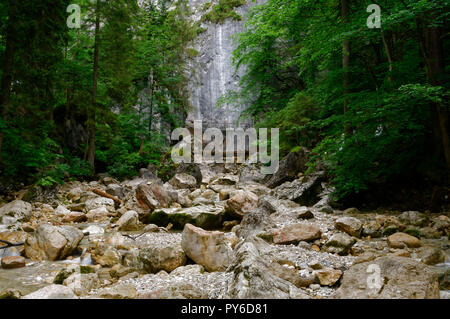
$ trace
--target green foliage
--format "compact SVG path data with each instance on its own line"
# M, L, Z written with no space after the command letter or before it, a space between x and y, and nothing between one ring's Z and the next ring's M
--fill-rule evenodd
M202 7L203 11L207 11L210 7L212 9L202 17L202 21L205 21L217 24L223 24L226 19L231 19L237 21L243 20L239 14L234 11L235 8L246 4L246 0L219 0L218 4L212 6L212 3L207 3Z
M190 20L190 12L185 0L174 1L162 0L154 1L118 0L101 2L99 12L95 2L87 0L78 0L73 3L81 5L82 21L81 29L70 30L66 25L68 0L60 1L55 6L54 1L45 0L37 2L27 2L16 17L3 2L0 7L0 77L4 73L3 56L8 28L2 22L18 19L22 22L14 24L14 39L28 39L15 42L11 100L4 113L2 104L0 110L0 131L4 133L0 166L1 177L20 183L36 183L41 186L50 187L74 179L92 178L94 173L106 172L119 178L128 178L136 175L139 169L151 163L157 164L161 155L167 151L168 142L165 137L169 131L183 122L187 107L185 70L188 60L199 54L193 49L188 48L188 44L201 32L200 22L195 23ZM101 27L99 33L99 67L95 123L95 172L86 163L88 145L87 130L92 118L94 33L96 13L100 16Z
M440 81L441 86L431 83L428 56L432 53L425 41L426 28L442 28L442 35L448 32L450 2L440 0L408 1L381 1L382 15L382 29L370 29L365 25L369 14L365 11L370 1L350 2L349 23L343 23L340 10L341 1L308 1L270 0L251 9L246 24L246 30L235 37L237 45L233 58L236 68L246 65L246 73L241 79L240 92L229 92L220 99L220 103L250 105L245 116L250 116L262 127L280 127L280 144L282 155L302 145L313 149L309 166L312 171L318 163L324 163L333 179L337 198L342 198L384 183L416 174L427 175L430 170L446 170L442 153L435 153L433 134L441 129L430 111L436 104L443 114L448 108L448 72L437 73L433 82ZM342 40L348 40L350 44L350 67L344 70ZM343 85L344 74L349 78L347 94ZM448 37L442 36L444 48L448 48ZM450 62L446 56L444 66ZM438 149L443 146L438 139Z

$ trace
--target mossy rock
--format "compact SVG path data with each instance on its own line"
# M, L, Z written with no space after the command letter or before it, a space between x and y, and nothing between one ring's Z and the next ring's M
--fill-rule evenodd
M205 214L200 214L195 220L195 225L200 228L208 230L221 228L222 226L223 219L210 214L204 213Z
M18 290L9 288L0 293L0 299L19 299L21 298L21 294Z
M173 224L173 228L177 230L182 230L187 223L194 224L195 224L192 215L187 214L183 213L177 213L170 215L169 219L172 224Z
M382 234L384 235L382 236L389 236L393 234L398 232L399 230L397 226L389 226L384 229Z
M165 212L161 211L155 211L147 217L146 224L155 224L158 226L162 227L166 227L169 223L169 217Z
M88 274L96 272L93 270L95 269L93 269L89 266L80 266L80 273L83 274Z
M173 226L173 229L178 230L182 230L187 223L189 223L201 228L209 230L221 228L223 220L223 211L219 208L207 206L197 206L189 208L168 208L156 210L146 218L146 222L149 224L155 224L161 227L166 227L170 222Z
M405 229L403 232L410 235L420 239L420 235L421 235L419 230L414 228L407 228L409 229Z
M62 285L65 279L66 279L75 271L68 271L64 269L63 269L56 275L54 280L53 282L54 284L58 284Z

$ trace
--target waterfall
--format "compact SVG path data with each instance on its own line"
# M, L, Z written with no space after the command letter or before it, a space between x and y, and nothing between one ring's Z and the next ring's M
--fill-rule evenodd
M198 53L189 66L188 76L191 80L188 87L190 104L193 108L188 115L189 123L194 119L203 121L203 128L214 127L224 129L228 127L235 127L240 115L247 105L227 105L217 106L217 100L229 91L238 92L240 79L243 75L245 70L242 66L236 73L232 60L232 56L236 46L233 42L232 36L243 31L245 20L239 21L228 19L222 24L217 24L206 22L201 25L206 31L198 35L191 45ZM211 0L188 0L195 21L199 21L205 13L201 8ZM250 7L256 4L249 0L246 5L234 9L244 18ZM238 126L248 127L251 123L245 121ZM213 1L214 5L219 1ZM261 0L255 3L261 3Z

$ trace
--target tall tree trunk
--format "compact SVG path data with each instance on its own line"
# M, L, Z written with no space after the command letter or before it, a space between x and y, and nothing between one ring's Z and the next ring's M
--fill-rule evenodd
M16 20L15 22L16 14L16 0L10 0L9 3L9 12L8 10L9 20L7 29L6 40L6 47L4 55L4 59L3 74L1 80L0 103L0 115L3 120L6 124L8 111L10 107L10 100L11 88L14 64L15 41L16 39L15 30ZM3 144L4 134L3 130L0 130L0 165L2 161L2 148Z
M98 71L99 40L100 24L100 0L97 0L96 14L95 33L94 55L93 76L92 106L91 107L89 126L89 143L88 160L90 164L92 171L95 172L95 135L96 113L97 93Z
M423 53L427 68L427 73L430 83L434 86L438 86L442 85L442 77L445 72L445 66L441 34L441 30L436 27L426 27L425 32L425 43ZM431 105L432 111L431 109L432 116L435 120L434 122L435 130L440 138L440 147L443 151L443 152L447 166L450 168L450 144L449 115L448 104L442 104L434 103Z
M350 41L346 38L342 43L343 48L342 53L343 80L344 109L344 114L348 113L348 108L349 102L347 96L350 91L350 79L349 75L350 59ZM349 21L349 0L341 0L341 14L342 22L346 25ZM350 135L352 130L350 125L346 120L344 130L347 135Z
M384 34L384 32L381 28L381 36L385 51L388 60L389 66L388 81L392 88L392 81L393 63L392 54L388 43Z

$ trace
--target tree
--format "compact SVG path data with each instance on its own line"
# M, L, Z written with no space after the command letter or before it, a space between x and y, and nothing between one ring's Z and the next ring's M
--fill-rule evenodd
M13 75L13 71L15 47L15 43L17 36L16 28L18 19L18 9L21 2L11 0L7 2L8 20L6 30L6 47L3 60L3 70L1 79L0 104L0 120L2 125L0 125L0 165L2 161L2 149L4 134L3 130L7 128L5 126L6 124L8 111L10 107L10 98L11 86Z
M95 11L95 27L94 44L93 67L93 80L92 99L92 103L89 121L89 145L88 160L90 164L92 170L95 171L95 133L96 117L97 97L98 75L98 66L99 50L100 24L101 4L101 0L97 0L97 3Z

